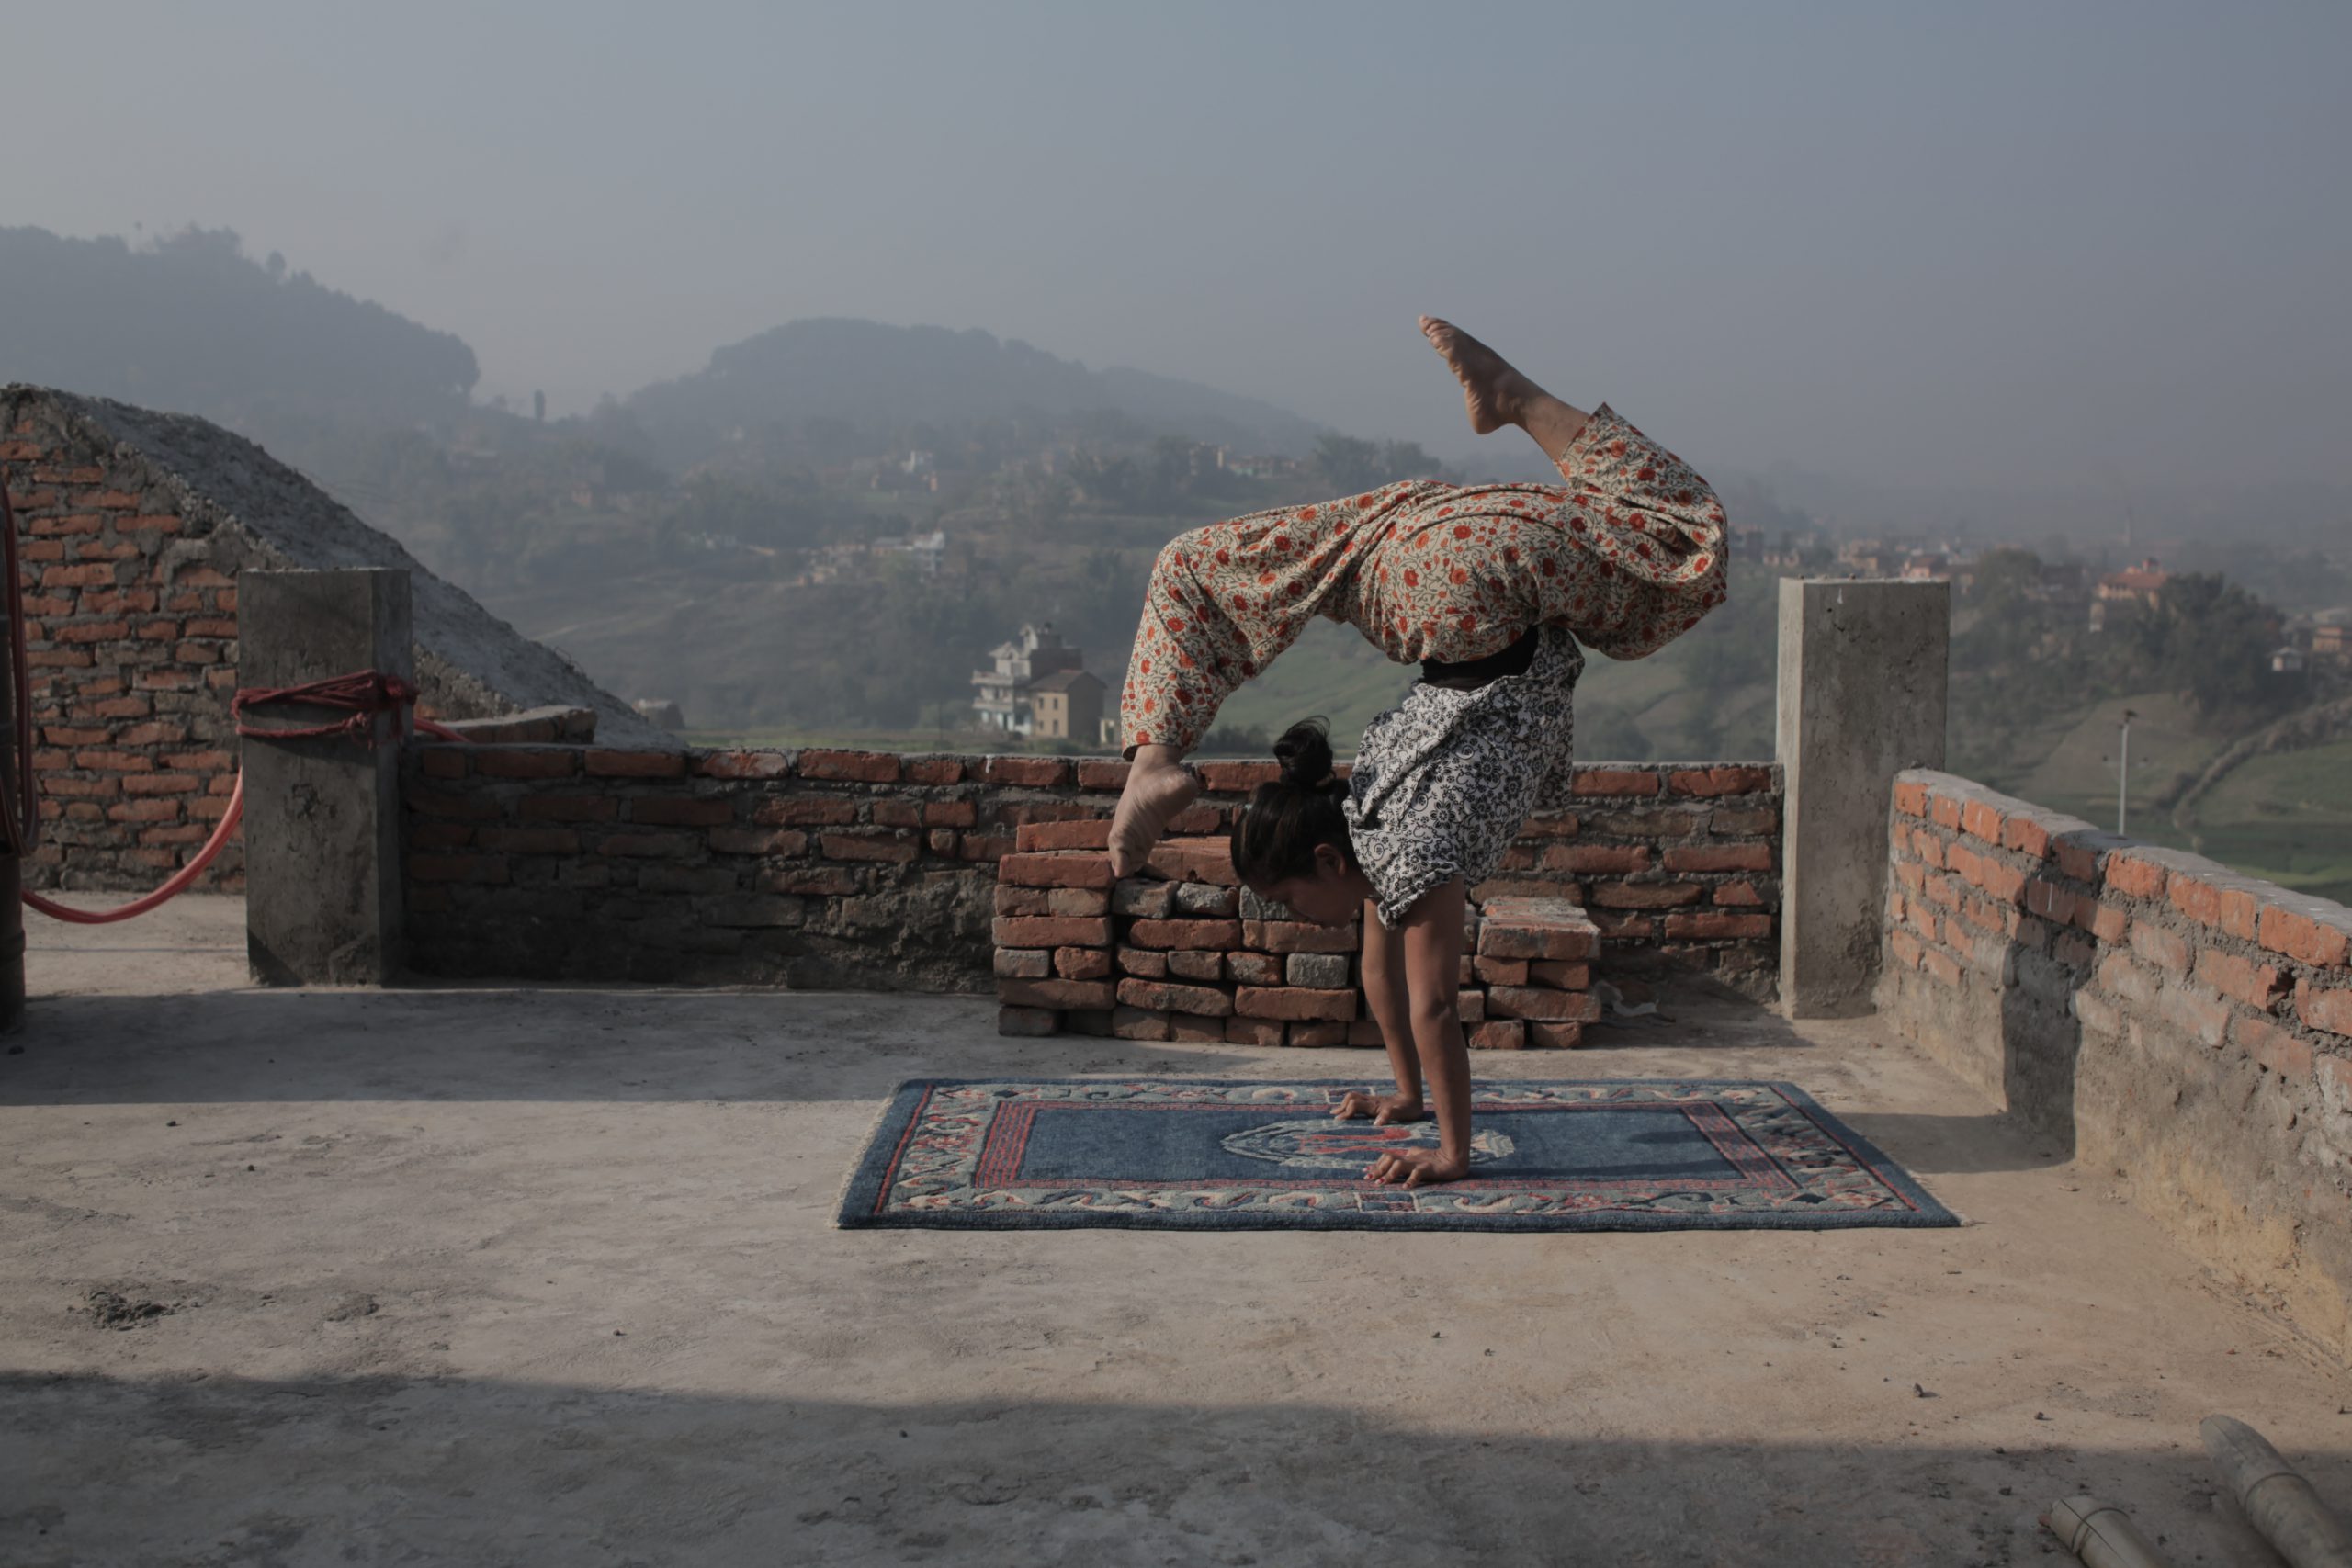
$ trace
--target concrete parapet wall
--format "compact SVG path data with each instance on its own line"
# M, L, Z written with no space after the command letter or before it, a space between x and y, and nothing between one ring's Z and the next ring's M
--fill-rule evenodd
M437 745L416 747L405 761L403 790L411 964L428 975L895 987L978 993L992 990L996 866L1023 825L1108 818L1127 769L1114 759L901 754L844 750L656 752L569 745ZM1604 764L1577 770L1576 803L1531 820L1499 875L1475 895L1564 897L1587 908L1602 931L1602 968L1701 967L1759 997L1770 995L1778 955L1780 778L1770 764ZM1210 792L1173 825L1179 834L1221 834L1273 763L1204 762Z
M2202 858L2125 840L1939 772L1897 774L1891 821L1880 1009L1905 1032L2024 1122L2092 1166L2124 1177L2139 1203L2204 1259L2275 1300L2341 1357L2352 1352L2352 909L2238 874Z

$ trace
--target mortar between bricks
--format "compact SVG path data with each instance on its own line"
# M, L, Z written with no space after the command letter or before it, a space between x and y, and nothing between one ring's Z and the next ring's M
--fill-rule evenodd
M1321 928L1237 885L1225 840L1177 838L1160 845L1143 877L1107 879L1107 822L1025 823L1019 830L1019 864L999 885L995 927L1001 1032L1009 1033L1102 1032L1138 1041L1320 1047L1383 1043L1361 987L1361 927ZM1558 898L1508 896L1472 908L1465 923L1476 951L1464 953L1456 1008L1475 1049L1574 1048L1600 1010L1589 988L1599 931L1577 906ZM1052 914L1052 900L1071 894L1088 898L1088 914ZM1091 915L1098 897L1108 915Z

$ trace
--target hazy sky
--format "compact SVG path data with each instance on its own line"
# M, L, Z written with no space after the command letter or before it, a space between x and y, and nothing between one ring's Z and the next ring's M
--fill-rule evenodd
M559 412L700 367L713 348L801 315L984 328L1095 366L1128 364L1266 398L1348 430L1469 449L1457 402L1411 325L1428 309L1489 337L1571 402L1606 399L1703 468L1796 466L1876 480L2068 482L2111 470L2143 485L2352 480L2352 4L1780 5L1173 4L741 5L74 4L11 9L0 220L79 235L225 225L325 282L462 335L481 355L483 395L546 389Z

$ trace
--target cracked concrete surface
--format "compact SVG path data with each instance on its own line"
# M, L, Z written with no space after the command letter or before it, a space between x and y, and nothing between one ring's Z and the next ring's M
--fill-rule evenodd
M2216 1409L2253 1421L2339 1503L2352 1493L2352 1382L2282 1324L2203 1275L2103 1181L1996 1121L1983 1100L1867 1018L1793 1026L1727 997L1672 998L1672 1026L1600 1032L1593 1050L1479 1057L1494 1077L1720 1076L1792 1077L1865 1131L1973 1223L1962 1230L1537 1235L832 1231L833 1196L889 1086L922 1074L1377 1075L1376 1055L997 1038L990 1004L962 998L626 989L259 992L244 987L240 903L191 897L130 926L86 931L31 920L31 1021L0 1061L1 1560L12 1564L663 1563L1352 1564L1417 1556L1493 1563L2003 1563L2041 1558L2041 1507L2083 1490L2123 1505L2178 1564L2267 1562L2204 1460L2194 1424Z

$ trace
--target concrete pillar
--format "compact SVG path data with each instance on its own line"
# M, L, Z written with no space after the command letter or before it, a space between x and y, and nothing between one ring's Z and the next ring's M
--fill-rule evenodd
M381 985L393 978L404 961L396 714L374 718L379 745L371 749L344 736L286 741L246 738L241 744L245 799L243 828L250 966L257 984ZM371 669L413 681L410 576L404 570L244 571L238 577L240 686L284 687ZM250 716L255 727L314 725L346 716L335 711L282 704Z
M1893 778L1900 770L1944 765L1950 618L1949 582L1781 579L1779 619L1777 751L1785 777L1780 1000L1791 1018L1847 1016L1869 1011L1881 953Z

